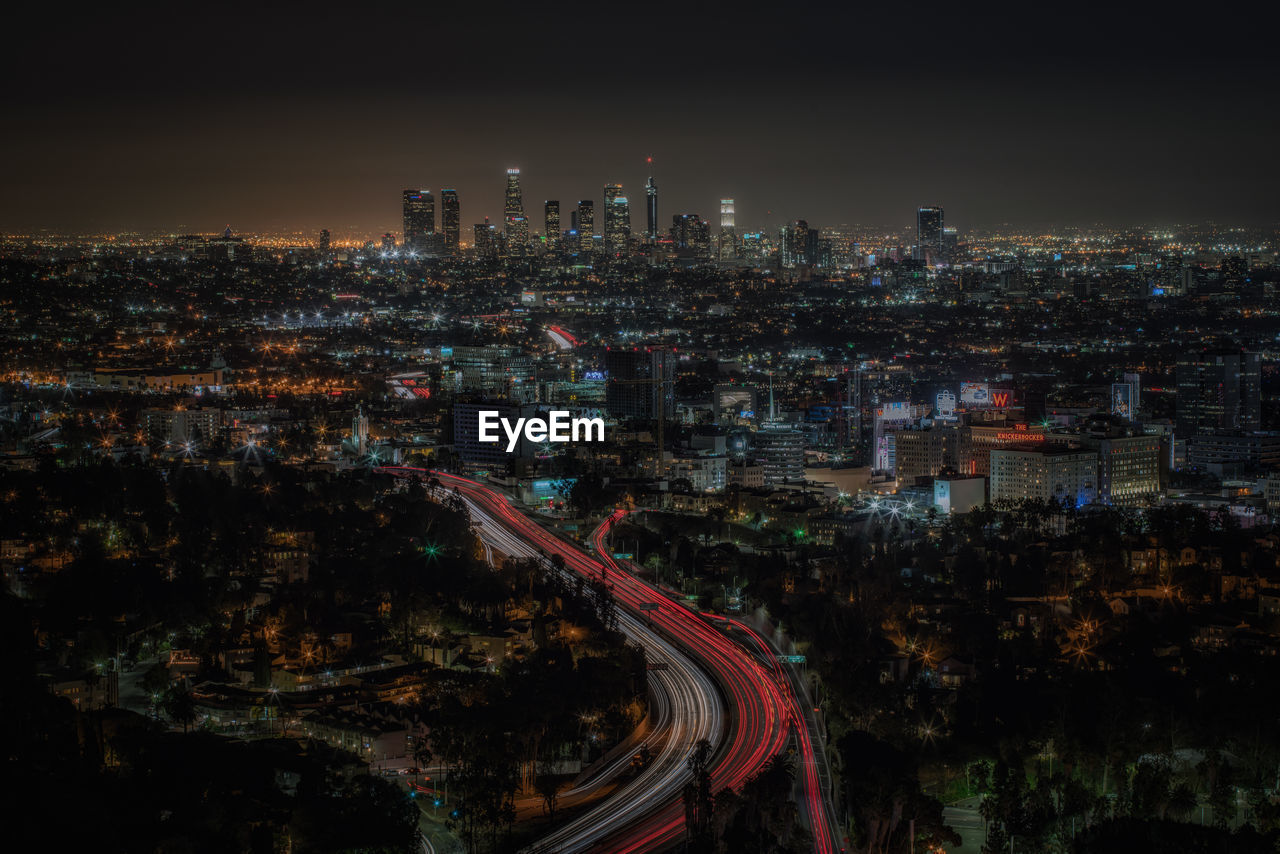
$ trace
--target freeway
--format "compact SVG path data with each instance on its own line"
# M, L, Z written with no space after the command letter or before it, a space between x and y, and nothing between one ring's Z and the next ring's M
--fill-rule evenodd
M636 776L617 789L611 797L556 829L526 851L566 853L588 850L602 839L621 833L678 795L691 775L684 760L695 743L703 738L714 744L722 741L727 721L719 692L703 669L677 647L630 614L619 613L619 627L629 640L644 647L649 664L662 662L666 667L650 671L652 730L643 742L651 747L651 760ZM449 487L456 488L467 504L472 521L487 549L518 557L545 558L546 532L511 508L503 495L480 485L436 473ZM571 805L630 765L629 754L594 774L591 780L561 794L561 805ZM585 556L564 542L553 538L552 549L585 560Z
M728 618L727 623L740 631L758 648L763 659L770 662L776 679L792 699L795 718L801 722L799 735L801 762L799 770L804 792L803 805L814 840L814 850L826 854L836 851L838 844L834 831L835 826L821 780L821 768L814 747L815 741L821 751L822 743L804 704L803 688L792 678L793 674L784 668L773 646L751 627L738 620Z
M601 805L557 830L530 851L574 852L597 849L620 853L657 851L677 843L683 837L684 813L679 794L689 776L684 759L693 743L705 737L718 747L710 768L713 789L738 788L785 747L792 728L797 725L792 704L773 672L698 616L624 570L603 549L595 560L513 508L506 496L482 484L450 474L432 471L442 484L458 491L472 509L473 518L486 542L506 554L560 554L567 569L591 579L605 579L621 607L620 627L644 646L652 661L667 662L668 669L649 672L669 699L666 710L660 709L660 725L669 732L661 754L640 774ZM717 687L727 706L727 718L718 701L712 702ZM705 681L710 673L717 685ZM617 512L609 525L623 516Z
M788 671L784 669L773 647L756 631L741 621L716 615L706 615L714 621L734 628L750 642L742 645L750 650L754 646L762 665L776 682L781 695L787 697L791 707L792 723L795 727L801 755L801 762L798 770L804 793L802 803L814 841L814 851L820 854L833 854L839 847L819 772L820 768L814 749L815 740L822 747L803 705L802 688L794 684ZM611 566L618 567L604 541L609 531L626 514L619 512L609 517L593 534L593 541L598 555Z

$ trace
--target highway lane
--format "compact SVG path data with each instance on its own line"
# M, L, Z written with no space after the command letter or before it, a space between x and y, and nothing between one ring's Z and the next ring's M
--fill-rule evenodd
M652 661L667 661L669 669L650 672L672 695L671 725L673 729L661 755L645 771L606 802L541 843L536 850L564 852L594 850L622 853L658 851L679 841L684 836L684 810L679 795L688 775L684 759L693 743L703 736L719 745L710 768L713 789L739 788L771 758L784 750L791 728L797 724L791 699L770 670L694 612L666 598L662 593L629 573L613 559L601 541L610 526L625 514L616 513L596 532L597 559L592 558L513 508L506 496L482 484L442 472L430 472L444 485L459 492L471 507L484 512L474 516L483 534L499 551L519 555L518 542L541 553L561 555L567 569L591 579L605 579L620 607L620 625L654 651ZM712 701L716 687L703 680L712 675L729 709L727 719L718 701Z
M822 750L822 744L807 708L807 700L790 667L784 667L774 646L751 627L739 620L718 615L703 616L721 625L734 627L743 646L760 661L762 667L770 672L782 693L790 702L793 723L796 727L801 761L797 770L804 793L801 804L814 840L814 851L820 854L833 854L841 849L831 808L822 784L817 750ZM593 536L597 552L604 556L609 554L604 541L611 527L627 514L614 514L599 527ZM615 564L611 558L604 558Z
M814 747L816 742L821 750L821 741L814 728L810 725L803 695L779 660L777 650L754 629L739 620L726 618L726 622L733 626L755 645L763 660L770 662L777 682L792 699L794 718L800 722L798 736L801 754L801 764L798 770L804 791L803 805L814 841L814 851L820 854L833 854L841 848L834 830L836 826L827 798L822 786L818 760Z
M645 649L647 663L664 663L665 669L650 670L652 731L644 741L652 753L649 763L603 802L566 823L525 851L530 853L554 851L563 854L588 850L602 839L620 833L678 795L691 776L684 759L702 738L716 744L723 740L726 724L723 702L715 684L691 658L628 612L619 612L619 628L629 640ZM505 496L486 488L450 483L459 490L488 553L491 548L511 556L545 559L547 553L531 544L527 531L512 531ZM630 755L621 757L578 787L562 793L562 802L571 804L612 779L630 764ZM541 531L534 523L524 520L536 530Z

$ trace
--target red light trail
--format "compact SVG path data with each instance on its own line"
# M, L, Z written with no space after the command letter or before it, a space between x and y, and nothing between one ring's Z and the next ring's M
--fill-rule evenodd
M727 703L730 723L711 763L712 789L739 788L771 758L784 750L792 727L797 727L804 765L800 770L815 838L815 850L827 854L834 851L803 715L776 660L766 668L756 657L721 633L695 612L670 600L665 594L626 571L611 556L603 541L610 528L626 514L616 511L593 535L598 557L594 559L511 507L504 495L477 482L446 473L406 468L382 470L435 476L520 539L547 554L560 554L567 569L593 580L602 579L611 585L611 593L632 619L641 620L675 643L716 679ZM658 850L677 841L683 836L684 810L677 789L668 793L662 804L628 825L626 832L593 839L594 849L620 853ZM771 658L764 640L754 635L767 660Z

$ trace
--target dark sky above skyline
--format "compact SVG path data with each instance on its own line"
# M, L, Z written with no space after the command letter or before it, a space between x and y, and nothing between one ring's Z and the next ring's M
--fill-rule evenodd
M299 5L275 10L225 3L182 7L104 7L85 13L31 7L15 13L3 62L7 81L2 230L154 229L271 231L328 227L340 236L399 230L399 191L405 187L458 188L465 230L486 215L500 219L506 167L522 167L528 216L540 229L542 200L600 199L605 182L622 182L642 229L645 156L653 155L664 225L673 213L694 212L714 220L721 195L737 198L740 227L763 227L802 217L819 226L845 222L907 227L918 204L940 203L955 226L1220 222L1269 225L1277 222L1277 68L1266 40L1274 22L1217 4L1211 20L1178 18L1170 6L1138 11L1021 5L1000 11L933 12L921 4L831 10L803 4L749 8L730 4L602 6Z

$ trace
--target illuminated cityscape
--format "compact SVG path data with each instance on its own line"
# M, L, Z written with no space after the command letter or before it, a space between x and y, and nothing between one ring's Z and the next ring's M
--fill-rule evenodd
M1274 69L1259 35L1225 38L1115 13L1123 50L1070 20L1047 25L1031 46L1003 16L951 15L905 24L874 11L833 12L800 37L722 10L650 9L628 27L583 9L556 23L542 10L390 11L357 27L350 8L227 12L177 48L167 25L128 10L69 27L63 60L21 43L4 62L45 87L13 98L9 159L25 166L0 210L0 547L8 679L2 711L14 850L621 854L1280 851L1280 223L1274 214ZM51 26L39 11L20 12L16 32ZM602 70L584 62L603 43Z

